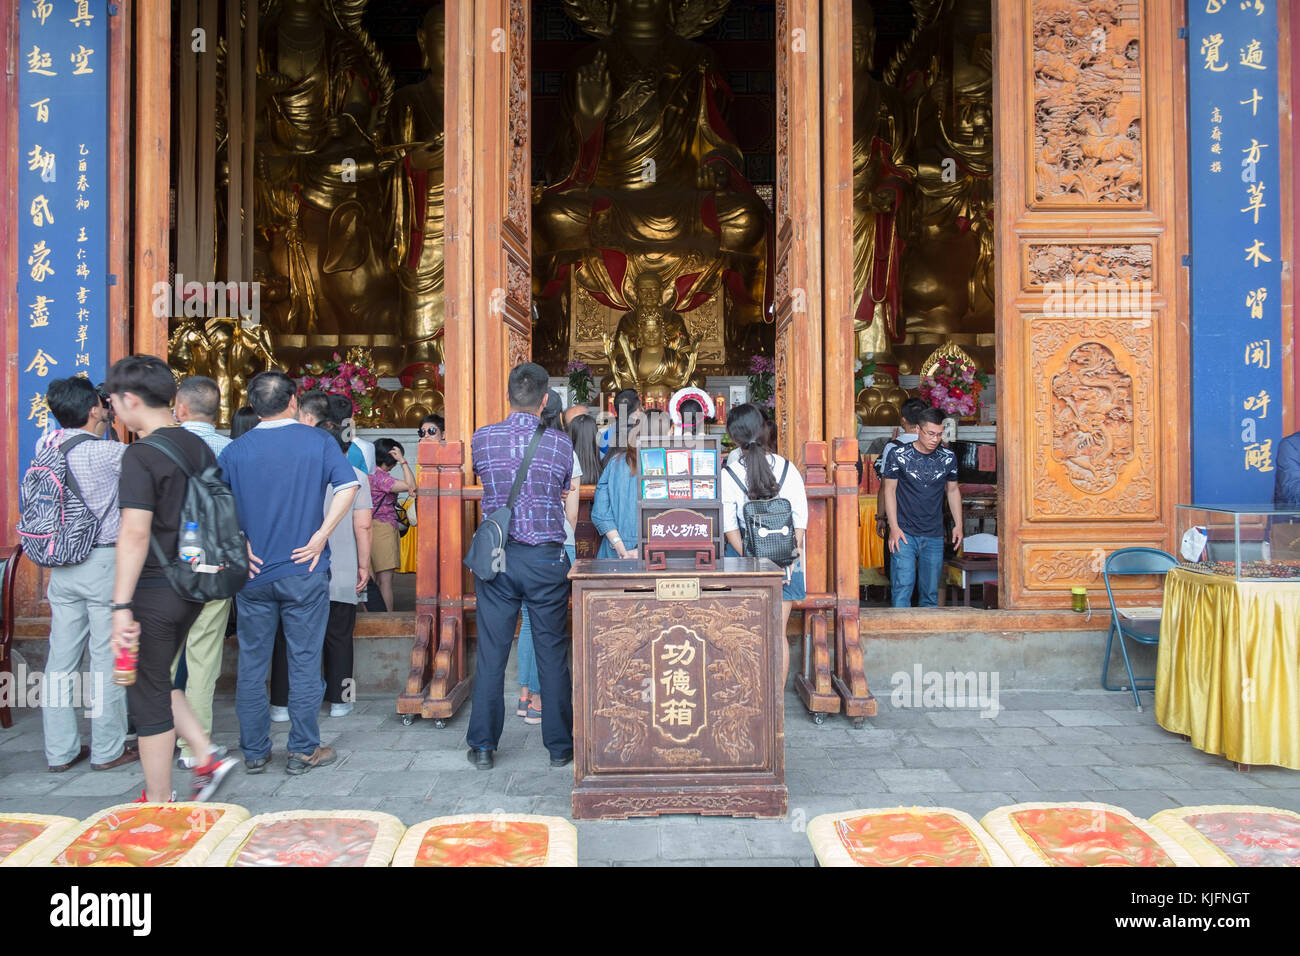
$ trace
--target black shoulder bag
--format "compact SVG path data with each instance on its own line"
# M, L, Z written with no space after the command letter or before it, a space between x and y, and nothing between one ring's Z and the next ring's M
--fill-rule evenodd
M506 505L485 516L472 537L463 562L479 580L492 581L504 567L504 554L513 510L521 490L523 482L545 428L540 423L527 448L519 469L515 477Z

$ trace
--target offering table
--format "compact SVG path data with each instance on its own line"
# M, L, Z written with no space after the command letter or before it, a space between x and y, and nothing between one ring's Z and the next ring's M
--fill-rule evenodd
M647 571L642 560L578 560L569 575L573 583L574 763L573 815L578 819L622 818L670 813L770 817L785 816L789 797L784 781L783 692L779 686L782 572L766 559L723 558L713 570L696 570L691 561L673 558L665 570Z

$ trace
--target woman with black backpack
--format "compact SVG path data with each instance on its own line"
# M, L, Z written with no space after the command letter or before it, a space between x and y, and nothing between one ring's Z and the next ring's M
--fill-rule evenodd
M803 557L808 514L806 490L799 469L784 458L766 449L763 413L754 404L743 404L732 409L728 416L727 431L740 454L738 460L728 462L722 482L723 528L729 555L768 557L785 570L785 580L782 591L781 674L783 688L789 665L789 651L785 633L794 602L807 597Z

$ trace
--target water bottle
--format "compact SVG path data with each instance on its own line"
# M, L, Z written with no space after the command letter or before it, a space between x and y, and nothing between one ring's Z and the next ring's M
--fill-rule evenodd
M194 522L187 522L179 538L179 557L184 561L193 565L199 565L203 563L204 554L200 544L198 532L198 524Z

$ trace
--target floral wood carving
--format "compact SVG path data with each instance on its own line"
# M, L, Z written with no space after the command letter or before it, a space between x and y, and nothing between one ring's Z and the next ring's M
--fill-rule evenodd
M1038 319L1030 323L1033 409L1033 462L1036 479L1030 489L1030 519L1091 517L1099 520L1156 517L1156 456L1153 446L1153 341L1151 321L1115 319Z
M1074 551L1058 550L1033 554L1029 564L1027 578L1032 588L1034 583L1053 586L1097 584L1101 583L1097 554L1099 550L1104 557L1104 551L1098 548L1087 551Z
M1033 79L1036 200L1049 205L1103 204L1134 204L1142 202L1141 51L1140 3L1136 0L1033 0Z
M791 322L787 321L778 328L776 344L774 386L778 435L783 436L790 435L789 407L791 402L789 374L789 359ZM788 453L792 450L787 447L784 451Z
M525 237L529 234L531 184L528 172L529 158L528 61L529 9L525 0L510 0L509 7L510 34L509 39L509 160L507 217Z
M507 325L509 364L508 368L512 369L523 363L531 362L531 344L529 334Z
M1130 540L1120 542L1108 542L1085 546L1028 545L1023 550L1023 563L1026 568L1026 585L1029 590L1059 590L1064 587L1079 585L1102 588L1102 570L1107 555L1118 548L1137 545L1163 547L1160 541ZM1112 588L1118 591L1133 591L1160 588L1158 576L1137 575L1112 578Z
M1112 281L1132 282L1153 279L1153 247L1147 243L1119 244L1098 244L1030 243L1028 249L1027 260L1029 285L1035 287L1063 281L1072 276L1076 283Z
M787 2L777 2L776 7L776 60L777 106L776 114L777 172L776 186L777 194L777 227L779 232L784 223L788 222L790 216L789 139L789 124L790 38Z
M531 280L528 261L507 251L506 267L507 271L507 295L510 302L517 307L517 314L521 316L528 316L530 308Z

